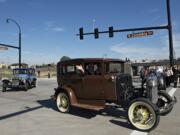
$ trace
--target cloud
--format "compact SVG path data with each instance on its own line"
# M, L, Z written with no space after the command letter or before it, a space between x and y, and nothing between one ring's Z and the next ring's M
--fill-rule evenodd
M141 47L141 46L135 44L131 44L124 42L120 43L116 45L111 46L110 49L111 52L120 55L121 58L125 58L127 57L133 60L151 59L155 59L159 60L161 59L165 59L169 58L169 39L167 35L160 37L161 43L162 44L158 45L158 48L147 46L149 47L145 46ZM173 36L174 53L174 57L176 58L180 58L180 33L174 33Z
M45 54L40 52L36 52L24 50L24 51L21 52L25 55L32 55L37 57L46 56L48 55Z
M175 55L175 57L178 57L176 58L180 57L180 33L174 33L173 36L173 44ZM167 48L166 49L166 51L169 51L169 38L166 34L166 36L162 36L161 39L162 44L165 44L165 47L163 49Z
M44 23L45 27L45 30L48 31L59 32L63 32L64 30L65 29L54 24L56 23L53 21L48 21Z
M52 31L59 32L63 32L65 30L63 28L59 27L56 27L52 28Z
M23 51L22 53L26 55L27 54L32 54L32 52L30 51Z
M155 13L159 11L158 8L154 8L154 9L149 10L149 13Z
M39 9L43 7L43 4L37 1L30 1L29 3L30 7L35 9Z
M0 0L0 4L1 3L7 2L7 0Z
M167 57L168 56L168 52L166 52L166 48L162 48L160 53L159 49L155 48L145 47L141 47L137 45L130 45L125 43L121 43L121 44L111 46L110 50L113 52L117 53L123 57L127 57L133 60L138 59L140 60L145 59L163 59Z

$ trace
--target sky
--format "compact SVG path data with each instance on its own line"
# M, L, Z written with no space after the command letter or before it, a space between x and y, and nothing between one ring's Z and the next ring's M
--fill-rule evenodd
M18 28L13 22L6 23L6 19L9 18L16 20L20 24L22 31L22 61L31 65L34 64L40 64L57 63L62 56L68 56L72 58L91 57L104 57L125 59L126 57L132 60L153 59L159 60L169 58L168 35L168 30L156 30L152 36L133 38L127 38L127 34L130 34L134 32L114 33L114 38L109 38L107 34L99 35L99 39L94 39L93 35L85 36L83 40L79 40L78 34L80 26L84 28L84 32L93 32L93 28L99 28L99 31L108 30L108 26L112 26L116 29L157 26L162 26L167 25L166 4L166 0L0 0L0 43L11 45L18 46ZM180 0L171 0L171 11L173 30L174 53L176 57L180 57ZM18 62L18 50L9 48L7 51L0 50L0 63L5 63L9 64Z

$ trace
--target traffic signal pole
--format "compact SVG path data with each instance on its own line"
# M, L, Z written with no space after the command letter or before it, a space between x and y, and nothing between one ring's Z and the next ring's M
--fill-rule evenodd
M18 47L10 45L2 44L0 44L0 46L8 47L9 48L18 49L19 51L19 68L21 68L21 64L22 66L21 61L21 46Z
M143 27L139 28L135 28L123 29L113 30L112 33L121 32L127 32L132 31L130 32L134 31L149 30L153 30L164 29L168 29L168 26L158 26L156 27L145 27L141 28ZM98 31L98 33L96 32L98 28L97 29L96 27L94 32L84 33L83 32L83 28L81 28L79 29L80 33L81 34L77 34L75 35L82 37L80 36L87 35L95 35L96 37L96 34L100 34L111 33L110 31ZM80 38L81 40L84 38ZM111 28L110 26L109 28Z
M12 45L0 44L0 46L2 46L10 48L19 49L19 47L13 46Z
M119 32L130 32L134 31L153 30L158 30L167 29L169 34L169 50L170 66L173 67L174 65L174 61L173 48L173 44L172 27L171 23L170 6L170 0L166 0L167 10L168 25L164 26L148 27L135 28L121 29L114 30L112 26L108 28L110 29L106 31L99 31L97 27L96 29L95 27L94 32L84 33L83 28L82 26L79 30L79 34L76 35L80 37L80 40L83 40L84 39L84 35L94 35L95 39L99 38L99 34L104 34L109 33L109 36L110 38L113 37L114 33Z
M172 28L171 20L170 5L170 0L166 0L167 10L168 24L168 28L169 42L169 47L170 61L170 66L173 67L174 65L174 56L173 49L174 51L173 47L173 43Z

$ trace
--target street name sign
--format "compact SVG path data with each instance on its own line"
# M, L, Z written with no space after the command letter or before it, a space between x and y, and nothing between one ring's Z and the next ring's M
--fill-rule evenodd
M2 46L0 46L0 50L8 50L8 47Z
M141 32L129 34L128 33L127 38L133 38L138 37L149 36L153 35L153 31L143 31L145 32Z

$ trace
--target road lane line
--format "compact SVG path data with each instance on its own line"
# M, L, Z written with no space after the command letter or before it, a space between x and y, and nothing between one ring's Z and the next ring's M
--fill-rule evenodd
M130 135L147 135L148 133L147 132L143 132L135 130L133 130L133 133L132 131Z

